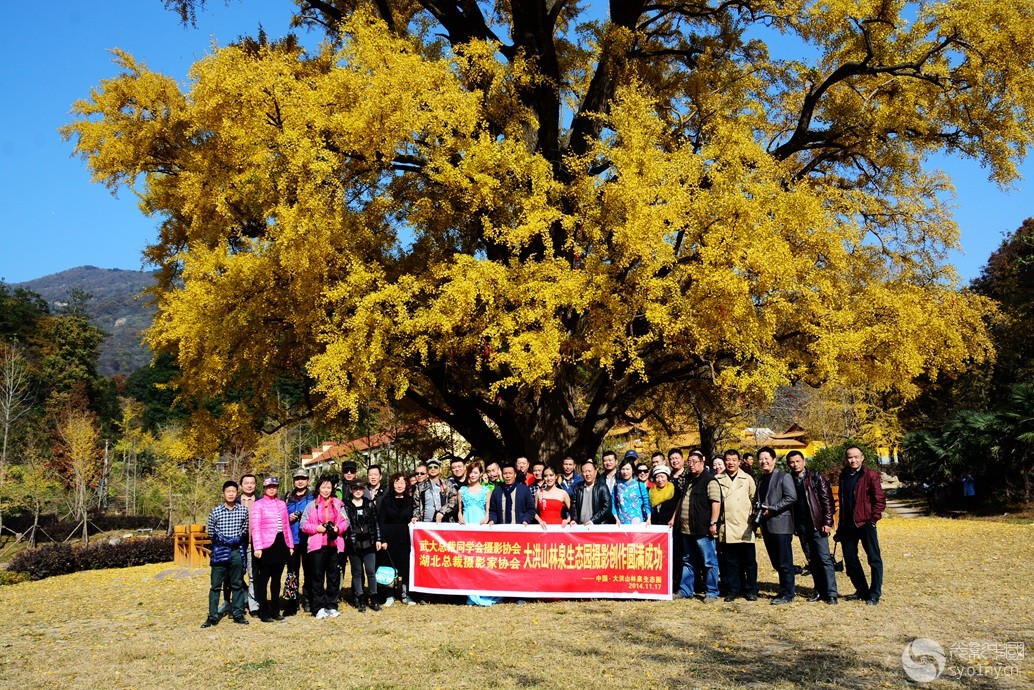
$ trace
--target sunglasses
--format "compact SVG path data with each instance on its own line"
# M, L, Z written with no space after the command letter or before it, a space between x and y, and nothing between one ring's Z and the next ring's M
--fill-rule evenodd
M414 473L417 476L426 476L427 472L423 472L419 471Z

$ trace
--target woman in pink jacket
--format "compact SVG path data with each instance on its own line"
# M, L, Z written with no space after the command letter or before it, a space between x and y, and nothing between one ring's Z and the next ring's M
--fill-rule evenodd
M312 600L310 609L315 617L319 619L338 616L338 603L340 591L341 575L339 554L344 550L344 535L349 525L341 500L334 496L334 478L324 475L316 483L316 499L308 505L301 519L301 528L308 536L307 568L313 579L311 586Z
M280 612L280 586L285 566L293 550L294 545L286 503L278 498L279 482L276 477L267 477L263 484L263 496L253 504L250 510L250 533L254 557L255 595L258 602L260 619L265 623L284 619ZM267 584L269 596L267 600Z

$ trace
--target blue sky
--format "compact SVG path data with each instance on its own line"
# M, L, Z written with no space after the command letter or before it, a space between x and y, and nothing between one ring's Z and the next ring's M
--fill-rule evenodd
M208 51L214 41L223 46L242 34L254 34L260 22L271 37L285 34L294 4L287 0L210 0L195 27L183 27L175 14L163 8L161 0L57 0L35 3L0 0L0 75L7 95L0 111L0 197L6 218L0 250L0 279L13 284L81 265L129 269L141 269L141 250L157 236L157 221L143 216L132 193L123 190L114 198L105 187L91 183L85 163L71 156L72 145L62 140L56 129L69 121L72 102L88 96L91 88L117 73L108 51L115 47L124 49L151 68L184 81L190 65ZM1006 193L987 181L987 174L975 162L943 159L936 163L952 175L958 191L956 215L962 230L963 253L950 257L964 280L974 277L1004 235L1034 213L1030 199L1031 182L1028 178ZM1034 160L1023 166L1025 177L1034 178Z

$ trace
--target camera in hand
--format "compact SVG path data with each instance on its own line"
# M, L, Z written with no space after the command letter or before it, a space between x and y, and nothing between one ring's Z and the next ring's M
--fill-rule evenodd
M755 528L760 527L763 521L765 509L759 501L754 506L750 520L750 524Z
M326 537L328 542L336 540L338 537L338 531L335 523L329 521L323 525L326 531Z

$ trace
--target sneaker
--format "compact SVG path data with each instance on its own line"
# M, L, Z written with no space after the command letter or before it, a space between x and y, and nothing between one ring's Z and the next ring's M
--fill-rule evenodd
M770 604L775 605L779 605L788 604L794 601L790 598L780 596L772 599Z
M402 600L404 604L409 605L416 605L416 603L414 600L407 596Z
M875 606L879 604L879 599L875 597L873 597L867 600L866 601L866 605L873 606Z
M395 602L395 599L392 597L387 597L385 601L382 605L384 607L388 607L392 606Z
M320 619L324 619L330 616L326 608L322 608L316 613L315 618Z
M327 615L330 617L335 618L339 616L340 615L338 609L334 608L332 608L327 610Z
M717 601L717 597L715 596L705 596L703 600L704 605L705 604L711 604Z
M249 621L242 615L233 617L233 622L237 624L248 625Z

